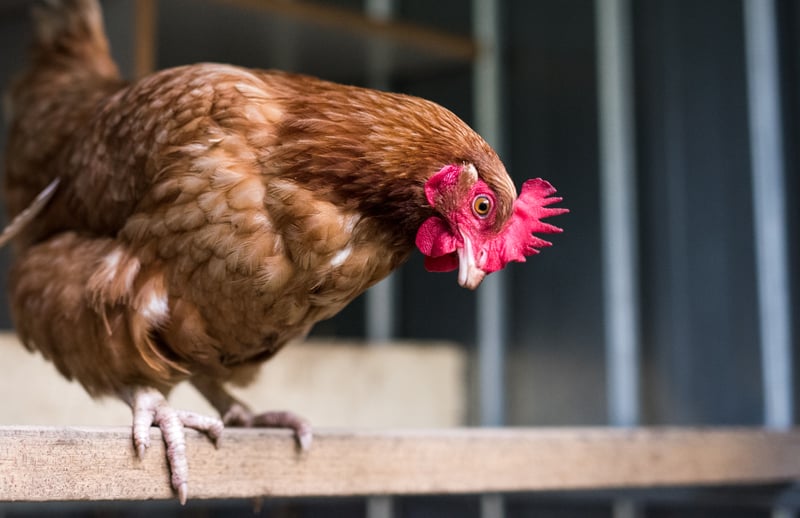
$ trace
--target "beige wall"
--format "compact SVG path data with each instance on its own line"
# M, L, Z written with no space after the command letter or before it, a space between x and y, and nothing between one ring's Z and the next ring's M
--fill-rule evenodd
M447 427L465 424L466 358L460 347L444 343L392 343L367 347L360 343L311 341L313 342L292 344L265 365L257 381L245 389L233 390L256 410L290 409L310 419L314 425L325 427ZM131 421L128 406L113 398L93 402L77 383L66 381L41 355L29 353L12 334L1 334L0 339L0 359L4 366L0 384L0 424L105 425L126 425ZM178 386L169 399L177 407L215 413L190 385L185 383Z

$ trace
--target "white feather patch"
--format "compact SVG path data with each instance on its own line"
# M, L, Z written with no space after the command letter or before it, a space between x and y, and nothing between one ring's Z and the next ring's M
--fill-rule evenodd
M140 268L140 263L135 257L131 257L126 254L124 249L117 247L106 254L99 263L97 268L88 281L88 288L92 296L93 303L99 308L104 304L111 304L129 299L135 280Z
M116 276L122 254L121 250L115 248L115 250L106 255L103 260L105 269L108 274L112 278Z
M352 252L352 248L349 246L344 249L336 253L330 261L330 265L335 268L341 266L345 262Z
M121 277L123 281L124 290L129 293L132 288L134 280L139 270L139 260L127 261L125 265L121 265L123 257L123 251L117 248L104 257L102 266L97 273L101 275L106 283L112 283L117 279Z
M342 218L341 221L342 228L345 233L349 235L352 234L353 230L360 220L360 215L356 214L352 214Z
M147 301L140 310L141 315L149 322L154 325L157 325L164 322L169 315L168 300L166 294L153 291L149 294Z

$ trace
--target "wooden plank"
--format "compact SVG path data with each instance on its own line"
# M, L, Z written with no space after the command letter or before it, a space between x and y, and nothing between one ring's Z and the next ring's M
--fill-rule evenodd
M756 429L604 429L600 428L540 429L460 429L431 431L319 431L310 452L299 453L289 432L269 430L227 430L219 450L199 434L189 431L187 449L190 466L190 498L219 498L267 496L341 496L385 494L425 494L659 487L775 483L800 478L800 431L779 432ZM0 427L0 501L143 499L172 498L159 431L152 432L153 446L142 461L135 459L127 428L74 428Z

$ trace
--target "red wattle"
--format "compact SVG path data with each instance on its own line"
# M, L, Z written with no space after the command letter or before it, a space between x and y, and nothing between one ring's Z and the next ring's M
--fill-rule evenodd
M432 272L447 272L458 268L459 262L456 251L457 240L447 224L440 217L431 217L420 226L416 236L416 246L425 256L425 269Z
M424 261L424 266L427 271L432 272L447 272L455 270L459 267L459 261L457 253L451 253L442 256L436 257L425 256Z
M420 227L417 233L415 242L417 247L425 256L434 257L438 257L455 251L457 242L448 225L440 218L434 216L427 219Z

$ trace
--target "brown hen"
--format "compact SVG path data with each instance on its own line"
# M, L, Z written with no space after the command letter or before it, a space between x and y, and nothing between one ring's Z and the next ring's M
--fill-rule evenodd
M418 98L340 85L304 76L215 64L200 64L161 71L130 85L122 81L109 55L99 8L95 0L63 0L38 9L31 65L10 90L12 120L7 160L6 191L10 216L21 214L43 190L15 241L16 257L11 276L11 300L16 327L24 344L51 360L65 377L78 380L92 396L117 395L132 407L134 441L141 456L148 445L149 426L159 425L167 444L173 487L185 502L188 476L183 427L197 428L218 439L224 424L294 428L302 447L309 446L312 431L304 420L288 412L253 413L224 390L223 382L249 382L258 365L273 356L287 341L305 336L314 323L331 316L406 260L417 243L432 271L459 269L459 284L475 289L485 275L550 244L530 234L559 231L539 219L565 211L548 207L554 189L541 179L527 182L519 199L501 161L484 140L447 109ZM219 410L222 420L173 409L164 400L172 386L187 379Z

